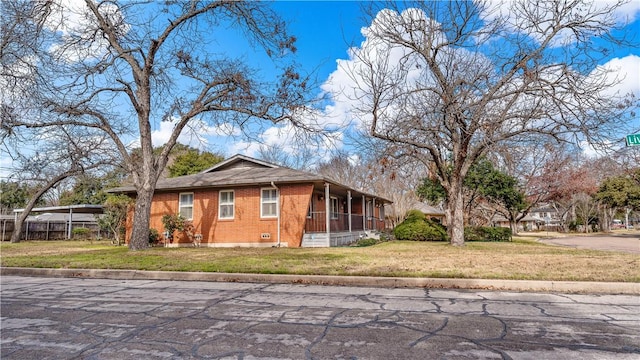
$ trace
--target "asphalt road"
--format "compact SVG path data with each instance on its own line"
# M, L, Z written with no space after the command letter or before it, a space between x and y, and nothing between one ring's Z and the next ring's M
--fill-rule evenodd
M538 240L544 243L570 247L581 249L587 249L626 252L640 254L640 234L636 233L627 234L623 233L616 233L608 235L602 234L594 235L558 237L543 239Z
M536 359L640 359L640 299L633 295L575 295L544 293L532 293L303 285L142 280L119 280L1 276L0 353L2 359Z

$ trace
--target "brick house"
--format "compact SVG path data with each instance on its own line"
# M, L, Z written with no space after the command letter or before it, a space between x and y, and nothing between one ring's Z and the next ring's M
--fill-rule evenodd
M372 231L384 230L384 205L391 202L386 199L347 187L323 176L282 167L242 155L236 155L198 174L165 179L158 181L151 207L150 227L162 234L164 230L161 219L164 214L179 214L193 223L195 235L202 238L200 246L217 247L266 247L277 246L300 247L321 247L336 246L350 243ZM184 233L176 232L172 246L191 246L191 241ZM135 195L134 187L122 187L111 191ZM129 213L127 221L127 240L131 230L133 214Z

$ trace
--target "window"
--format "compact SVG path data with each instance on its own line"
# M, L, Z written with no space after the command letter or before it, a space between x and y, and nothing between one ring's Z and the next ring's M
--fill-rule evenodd
M338 214L339 210L338 203L338 198L332 197L330 198L330 202L331 218L334 219L338 219Z
M365 215L370 218L373 217L375 217L375 214L373 210L373 203L370 199L366 204L366 213Z
M261 217L277 217L278 215L277 210L278 212L278 190L270 188L268 189L261 189Z
M314 214L314 206L315 208L314 201L314 196L312 195L309 205L308 211L307 218L312 218Z
M179 215L180 215L187 220L193 220L193 207L194 193L181 193L179 196Z
M219 219L234 219L234 191L232 190L219 191Z

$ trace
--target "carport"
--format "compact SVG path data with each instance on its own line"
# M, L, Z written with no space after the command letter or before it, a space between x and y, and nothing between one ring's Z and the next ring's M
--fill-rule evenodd
M79 214L103 214L103 205L98 205L82 204L80 205L56 206L51 207L47 207L33 208L29 213L64 213L68 214L67 223L68 223L67 230L67 239L71 239L72 235L73 215L74 213ZM14 209L14 225L17 220L19 214L24 212L25 209Z

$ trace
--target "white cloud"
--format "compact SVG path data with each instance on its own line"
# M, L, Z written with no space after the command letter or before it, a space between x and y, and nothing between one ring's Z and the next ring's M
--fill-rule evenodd
M258 134L255 140L250 140L232 141L232 139L219 139L223 142L226 140L225 146L229 155L240 153L248 156L257 157L260 152L262 147L272 148L276 148L284 153L295 157L303 150L310 150L320 158L325 158L328 152L333 149L339 149L343 147L342 138L342 133L339 132L310 137L291 124L280 126L275 126L265 129L262 133Z
M608 78L613 81L618 80L618 84L609 90L609 95L620 95L633 94L640 99L640 56L636 55L630 55L623 58L614 58L602 65L591 74L596 73L603 70L611 72Z
M228 123L220 124L216 126L209 126L200 119L193 119L182 131L178 138L178 142L196 148L203 149L208 149L210 144L210 138L217 136L237 136L241 134L240 129L233 125ZM163 121L159 123L159 127L152 132L152 143L154 147L158 147L164 145L170 138L175 126L175 118L174 121Z
M61 34L61 41L51 45L50 51L64 61L75 62L87 59L97 59L103 56L108 51L108 41L98 28L97 19L91 11L84 0L63 0L49 3L49 13L44 24L47 29ZM109 2L96 3L101 14L115 26L119 35L124 35L130 30L130 26L125 22L124 16L116 4Z
M484 18L488 20L504 19L508 30L520 33L527 34L538 42L554 31L554 23L552 19L559 16L553 13L558 10L557 2L552 1L542 2L534 2L526 1L496 1L489 3L483 14ZM565 3L561 18L566 21L573 19L580 19L585 22L586 28L598 22L613 23L617 25L623 25L635 21L640 15L640 1L634 0L628 1L619 6L619 0L600 0L594 1L584 0L574 0ZM570 29L564 29L552 40L552 46L569 46L576 41L575 35ZM529 18L536 18L535 25Z

